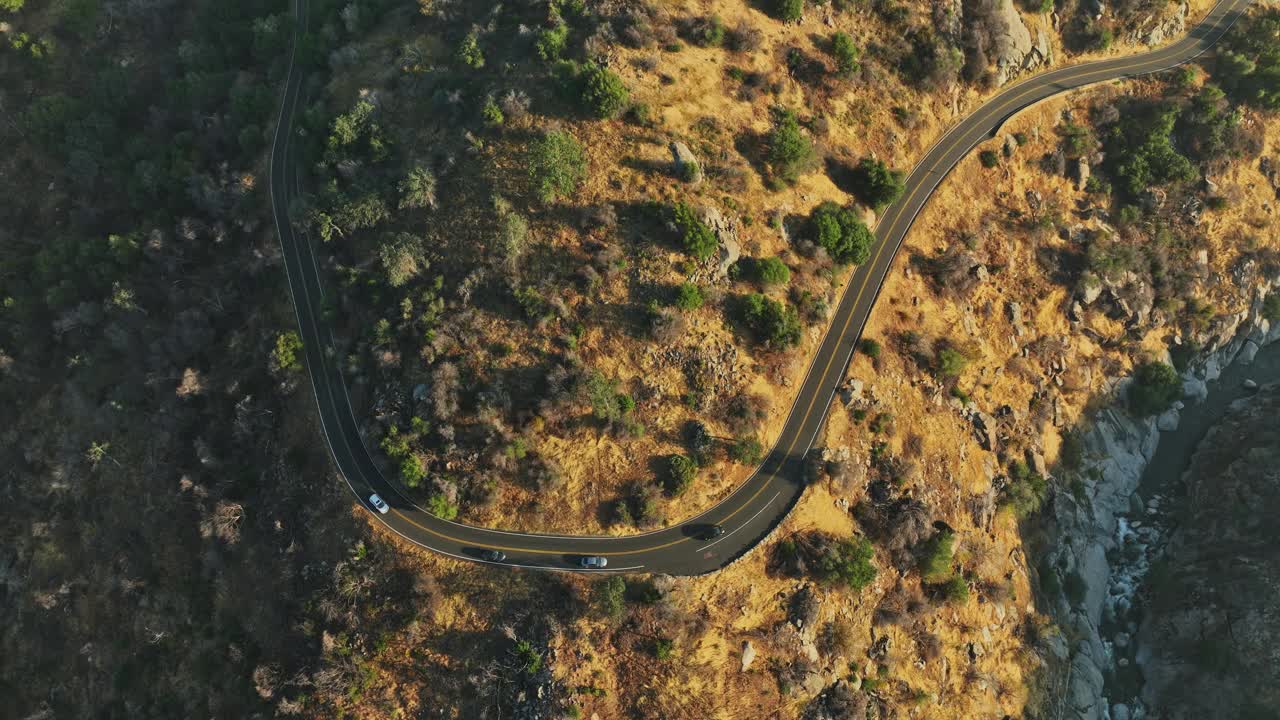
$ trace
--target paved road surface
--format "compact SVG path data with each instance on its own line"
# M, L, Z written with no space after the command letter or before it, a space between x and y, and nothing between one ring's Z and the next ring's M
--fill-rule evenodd
M939 183L975 145L991 137L1012 114L1047 97L1089 84L1164 70L1186 62L1205 52L1247 8L1250 0L1223 0L1183 39L1158 51L1062 68L1028 78L1002 91L955 126L925 155L908 178L903 198L885 211L878 225L871 260L854 271L798 392L776 445L755 473L722 502L693 519L660 531L620 537L564 536L502 531L444 521L417 507L381 475L363 444L336 357L332 357L332 335L322 319L323 277L308 238L294 232L288 220L289 202L297 183L290 141L303 71L291 63L272 151L270 185L274 214L322 428L336 464L360 503L372 510L367 498L375 491L391 505L390 513L373 515L405 539L442 554L478 562L483 549L497 549L507 554L505 565L551 570L576 570L583 554L608 557L607 572L624 571L695 575L719 569L757 544L789 511L800 496L803 459L819 433L827 411L895 255L911 225ZM724 534L713 540L700 539L700 530L711 524L722 525ZM295 16L303 18L297 32L305 32L304 0L296 0Z

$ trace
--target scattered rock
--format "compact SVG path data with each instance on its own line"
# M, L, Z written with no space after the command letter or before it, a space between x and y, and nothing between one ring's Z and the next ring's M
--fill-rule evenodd
M751 641L748 640L743 643L741 654L741 665L740 670L745 673L753 662L756 656L756 651Z
M1083 191L1086 187L1091 174L1091 170L1088 158L1082 157L1077 160L1075 168L1075 176L1076 190Z
M683 141L672 141L669 146L673 159L675 173L679 177L692 184L698 184L703 178L703 170L695 155Z

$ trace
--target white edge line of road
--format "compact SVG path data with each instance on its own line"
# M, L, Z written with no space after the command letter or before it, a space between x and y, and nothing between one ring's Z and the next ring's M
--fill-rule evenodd
M749 518L733 530L727 533L718 539L694 551L699 553L726 539L735 533L748 525L766 509L770 507L780 494L780 492L775 492L768 502Z

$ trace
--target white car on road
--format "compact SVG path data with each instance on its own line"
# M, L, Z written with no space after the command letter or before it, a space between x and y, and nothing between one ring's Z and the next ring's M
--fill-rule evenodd
M374 493L369 496L369 501L378 512L382 514L386 514L390 510L389 506L378 494Z

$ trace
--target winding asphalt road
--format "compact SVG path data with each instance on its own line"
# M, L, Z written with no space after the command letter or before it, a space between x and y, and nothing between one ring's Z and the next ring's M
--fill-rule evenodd
M417 507L380 473L362 440L335 353L335 343L321 311L324 295L318 263L309 239L294 232L288 217L290 200L298 183L290 141L303 71L291 60L270 162L270 189L274 215L321 425L334 460L355 496L378 520L409 541L448 556L478 562L483 549L501 550L508 557L501 565L550 570L579 570L578 561L583 555L602 555L610 562L605 572L646 572L692 575L718 570L754 546L782 520L803 493L802 462L822 428L829 407L894 258L912 224L940 182L971 149L994 134L1012 114L1047 97L1084 85L1161 71L1184 63L1206 52L1246 10L1250 0L1222 0L1183 40L1149 53L1059 68L1027 79L1005 89L947 132L927 153L909 176L903 197L885 211L877 227L872 259L854 271L804 378L777 442L757 471L722 502L698 516L671 527L649 533L616 537L544 535L488 529L442 520ZM296 39L306 32L305 0L295 0ZM378 514L368 501L374 491L391 505L390 513ZM724 533L713 540L700 539L701 531L711 524L723 526Z

